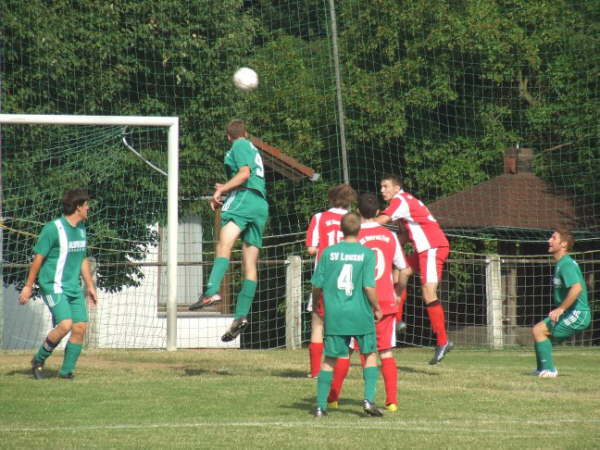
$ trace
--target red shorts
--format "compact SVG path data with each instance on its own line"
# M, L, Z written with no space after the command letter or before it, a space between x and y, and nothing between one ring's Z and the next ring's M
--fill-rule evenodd
M438 283L442 280L443 266L449 254L449 247L440 247L426 250L425 251L407 256L407 263L415 272L420 274L421 284L432 283Z
M396 344L396 332L397 314L395 313L384 315L380 321L376 323L377 351L380 352L394 348ZM360 351L356 340L353 337L350 347L356 351Z

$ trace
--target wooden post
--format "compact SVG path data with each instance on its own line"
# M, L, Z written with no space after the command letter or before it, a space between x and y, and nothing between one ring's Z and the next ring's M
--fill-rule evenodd
M499 254L487 255L486 262L486 286L487 308L487 328L488 342L491 347L495 349L503 349L503 318L501 276L501 260Z
M292 255L288 256L289 265L286 269L286 349L296 349L301 348L301 314L302 292L302 261L300 257L296 255Z

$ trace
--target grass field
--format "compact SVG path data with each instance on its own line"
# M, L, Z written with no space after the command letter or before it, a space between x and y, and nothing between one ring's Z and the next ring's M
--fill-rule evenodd
M63 355L59 352L48 360L46 369L49 379L36 382L28 371L32 352L0 352L0 448L359 448L600 448L600 349L561 348L554 355L561 375L555 379L540 379L526 375L534 367L535 359L533 352L516 351L454 350L440 366L428 367L431 349L397 349L400 409L379 418L362 417L362 378L358 360L354 360L338 410L319 420L309 415L315 400L315 380L305 378L307 350L291 351L280 350L266 351L212 350L166 352L150 351L86 351L80 359L76 380L68 381L55 378ZM378 405L383 402L383 386L380 382L377 395Z

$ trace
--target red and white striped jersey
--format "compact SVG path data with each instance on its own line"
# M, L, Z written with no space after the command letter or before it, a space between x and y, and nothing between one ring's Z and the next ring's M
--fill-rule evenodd
M341 230L341 219L348 211L342 208L331 208L327 210L316 214L312 217L307 230L306 239L306 247L314 247L318 249L316 257L316 261L320 257L324 249L330 246L338 243L343 240L343 234Z
M391 199L389 206L382 212L393 220L400 219L408 230L409 237L418 253L431 248L448 247L449 243L442 229L427 207L419 200L410 194L402 190Z
M396 298L393 285L393 275L392 270L394 266L399 269L404 269L407 265L403 251L396 234L375 222L367 222L362 224L358 237L360 243L375 252L376 256L376 266L375 270L376 290L380 306L384 315L398 312L398 305L396 305Z

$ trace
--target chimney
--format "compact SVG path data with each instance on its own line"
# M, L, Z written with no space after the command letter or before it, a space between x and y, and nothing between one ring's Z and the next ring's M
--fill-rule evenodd
M504 158L504 174L513 174L531 172L532 164L534 156L532 148L513 148L505 149Z

